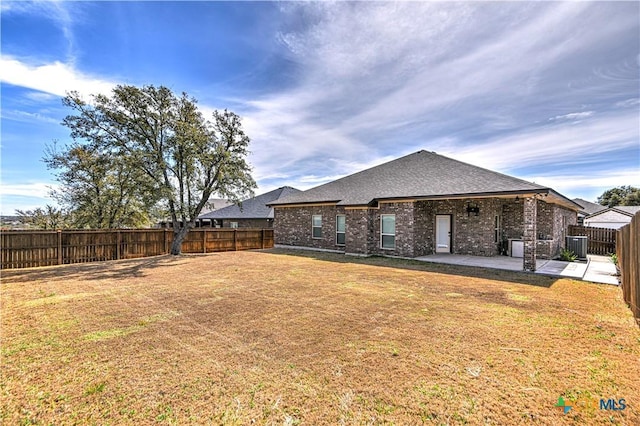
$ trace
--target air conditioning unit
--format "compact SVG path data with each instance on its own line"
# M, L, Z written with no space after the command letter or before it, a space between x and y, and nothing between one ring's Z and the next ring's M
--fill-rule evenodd
M565 248L573 252L577 255L578 259L585 259L587 258L588 236L566 236L566 243Z

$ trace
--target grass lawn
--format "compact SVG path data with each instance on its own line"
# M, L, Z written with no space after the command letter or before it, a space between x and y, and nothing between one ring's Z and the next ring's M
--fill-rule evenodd
M505 271L493 271L384 258L362 259L333 254L271 250L145 259L3 272L1 289L2 375L0 382L0 423L7 424L345 424L640 424L640 332L616 287ZM594 405L601 398L626 399L625 411L605 411ZM565 414L556 405L560 396L575 407Z

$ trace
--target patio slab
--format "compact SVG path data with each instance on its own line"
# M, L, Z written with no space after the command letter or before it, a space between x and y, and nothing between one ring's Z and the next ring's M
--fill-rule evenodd
M609 257L605 256L589 255L589 266L585 274L582 279L586 281L609 284L619 285L619 281L617 275L617 269Z
M414 258L418 260L429 262L471 266L506 270L517 271L522 271L523 266L523 262L522 258L518 258L503 256L494 256L490 257L450 254L436 254ZM536 269L541 269L549 260L537 260L536 265Z
M558 276L578 279L582 279L587 270L588 264L587 262L569 262L554 260L550 260L540 267L537 267L535 273L545 275Z
M615 266L608 257L589 255L587 262L568 262L556 260L537 260L535 273L545 275L578 279L591 282L619 285ZM417 260L436 263L440 263L516 271L522 271L523 265L522 258L516 258L504 256L497 256L489 257L449 254L435 254L414 258Z

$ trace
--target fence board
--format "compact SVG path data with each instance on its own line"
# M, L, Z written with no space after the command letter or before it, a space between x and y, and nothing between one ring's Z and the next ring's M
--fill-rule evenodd
M128 259L167 254L173 239L173 232L165 229L111 229L105 230L21 231L4 231L0 233L1 269L11 269L124 259ZM274 247L273 229L240 229L200 228L190 230L182 246L183 253L200 253L267 248Z
M616 252L616 229L591 227L587 227L575 225L569 225L568 230L568 235L573 236L587 236L587 242L588 246L587 251L589 254L602 255L609 255Z
M637 322L640 324L640 212L634 215L630 224L624 226L617 231L617 235L618 241L616 254L621 275L621 285L623 293L623 298L630 308Z

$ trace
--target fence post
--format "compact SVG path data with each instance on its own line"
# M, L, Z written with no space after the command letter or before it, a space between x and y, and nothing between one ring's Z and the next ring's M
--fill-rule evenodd
M119 229L117 230L116 247L116 260L119 260L121 257L121 234Z
M203 232L203 253L207 254L205 253L207 252L206 250L207 236L207 232L205 228L201 228Z
M266 229L262 228L261 233L261 248L264 249L265 247L265 230Z
M237 251L237 229L234 229L234 235L233 233L234 237L233 239L234 243L234 250Z
M57 238L58 258L58 265L60 265L63 263L62 252L62 230L57 230Z
M164 228L164 254L168 254L169 251L168 246L168 229L166 228Z

